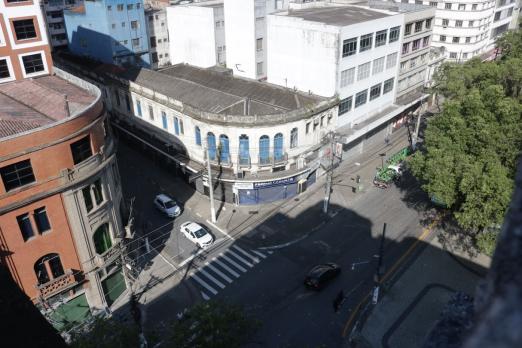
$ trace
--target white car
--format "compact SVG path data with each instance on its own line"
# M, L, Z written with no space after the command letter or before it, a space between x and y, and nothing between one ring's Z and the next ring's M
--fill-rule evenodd
M172 198L164 194L160 194L155 197L154 201L154 205L163 213L172 218L177 217L181 214L181 209Z
M200 225L194 222L189 221L184 223L180 226L180 230L183 235L203 249L205 249L212 245L213 241L214 241L213 236Z

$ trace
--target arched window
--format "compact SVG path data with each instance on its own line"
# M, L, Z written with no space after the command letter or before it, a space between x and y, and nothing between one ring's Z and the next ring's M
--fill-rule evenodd
M34 270L38 280L38 284L44 284L48 282L53 279L57 278L63 275L64 271L59 255L55 253L51 253L44 256L37 260L34 266Z
M180 131L179 133L179 119L176 117L174 117L174 126L175 134L178 135L179 135Z
M260 137L259 142L259 160L260 164L268 164L270 161L269 150L270 152L270 140L268 136L264 135Z
M246 165L250 164L249 145L249 138L247 135L243 134L239 137L239 164L242 165Z
M277 133L274 137L274 159L275 161L279 161L283 159L283 134L281 133Z
M291 130L290 139L290 148L294 148L298 146L298 128L294 128Z
M216 160L216 142L215 135L211 132L210 131L207 135L207 144L209 156L210 160Z
M220 146L219 144L220 150L220 162L226 164L230 163L229 139L228 136L222 134L221 136L220 134Z
M93 238L95 250L100 255L104 253L112 247L112 240L110 234L109 227L108 223L104 223L104 224L99 227L98 227L93 236Z
M200 128L196 126L195 129L195 139L196 145L200 146L202 145L201 142L201 133Z

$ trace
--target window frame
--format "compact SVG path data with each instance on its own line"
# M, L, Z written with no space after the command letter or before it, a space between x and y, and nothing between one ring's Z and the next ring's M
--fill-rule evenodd
M354 66L353 68L349 68L342 71L341 72L340 87L342 88L351 85L355 82L355 72L356 68Z
M359 38L359 53L360 53L371 50L373 47L374 33L368 33L370 34L361 35ZM367 45L363 45L364 41L365 42L369 43Z
M14 18L10 19L12 27L13 34L15 41L19 43L23 43L40 40L39 31L35 22L38 23L36 17L32 16L33 17L22 17ZM24 22L28 22L26 21L30 21L32 25L32 30L28 30L28 25L23 25L22 28L23 29L22 34L26 35L30 33L34 34L34 36L19 38L19 34L17 31L17 23Z
M370 77L371 75L371 66L372 62L370 61L358 65L357 68L357 81L361 81L366 79Z
M31 220L30 215L29 213L24 213L22 214L21 214L16 217L17 223L21 233L24 242L26 242L37 236L36 235L35 230L33 225L32 224ZM29 228L26 231L25 227Z
M381 30L376 32L375 35L375 47L379 47L387 44L387 37L388 31L386 28L385 30ZM379 38L380 36L380 40Z
M15 80L15 76L11 60L9 56L1 56L0 59L0 61L4 61L5 60L7 71L9 75L8 77L0 77L0 83L3 82L9 82Z
M372 65L372 76L376 74L378 74L384 71L385 63L386 56L382 56L382 57L374 59ZM377 68L379 68L381 69L377 71Z
M2 180L4 187L5 191L8 192L31 184L37 181L36 180L30 159L26 159L21 161L20 161L4 166L0 168L0 176ZM16 173L16 180L18 183L18 185L14 186L6 184L6 175L12 175ZM20 177L19 171L24 171L29 168L31 173L27 173ZM27 177L32 181L25 182L20 179L26 177ZM14 170L6 173L7 168L13 167ZM16 168L23 164L27 164L29 165L21 168ZM12 178L9 182L15 181Z
M363 91L358 92L355 96L354 109L366 104L368 101L368 89L364 89ZM360 102L359 99L359 97L363 96L364 94L364 101Z
M92 146L90 136L88 133L87 135L71 143L70 142L70 147L74 165L77 165L92 157L93 155ZM88 153L87 157L85 155Z
M21 69L20 69L24 78L38 76L42 75L47 74L49 73L48 69L47 58L45 53L42 49L41 51L37 51L29 52L22 54L18 55ZM27 73L26 70L25 64L23 58L29 56L34 55L40 54L43 66L43 70Z
M350 96L340 101L338 108L338 115L340 116L345 114L351 111L353 107L353 96Z
M400 37L400 26L398 26L390 28L388 38L388 42L389 44L394 42L399 41Z
M383 83L382 95L386 94L392 91L393 91L394 83L394 78L392 78L385 80ZM387 87L389 86L390 86L388 90Z
M358 36L353 38L343 40L343 45L342 56L343 58L357 54L357 50Z
M375 85L374 85L370 87L369 100L370 101L372 101L380 97L382 94L381 95L382 89L382 83L380 83ZM375 96L374 94L372 97L372 92L376 91L374 90L378 90L378 95Z
M52 228L47 212L45 205L44 207L41 207L34 210L34 220L36 228L39 234L43 234L52 230Z

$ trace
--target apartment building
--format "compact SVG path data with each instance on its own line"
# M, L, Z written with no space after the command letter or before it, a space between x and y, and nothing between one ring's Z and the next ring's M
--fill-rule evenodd
M149 40L147 33L147 25L142 0L96 0L92 1L85 1L83 5L64 10L64 16L69 44L69 50L76 55L88 57L106 63L121 65L128 64L146 67L150 67Z
M157 69L166 66L170 64L170 51L169 34L167 20L167 15L165 6L152 5L149 3L145 3L145 16L147 24L147 33L149 42L151 69Z
M63 48L68 44L65 26L65 21L63 15L63 11L70 8L83 5L83 0L43 0L41 4L48 32L50 46L54 49Z
M35 77L48 74L52 72L52 63L44 20L38 2L31 0L27 1L11 0L1 0L0 5L0 84L22 79Z

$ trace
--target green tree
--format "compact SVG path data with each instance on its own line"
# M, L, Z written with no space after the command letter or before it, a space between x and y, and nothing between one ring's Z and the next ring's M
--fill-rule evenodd
M123 323L111 318L96 317L92 323L83 332L76 332L72 334L70 346L74 348L135 348L139 347L139 331L137 325Z
M165 347L182 348L229 348L240 347L252 334L257 326L257 322L245 315L240 307L219 302L210 301L198 304L189 310L181 320L172 322L165 337Z

